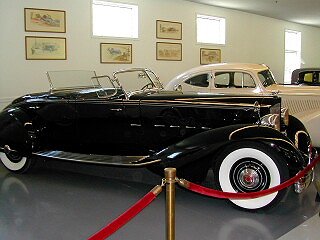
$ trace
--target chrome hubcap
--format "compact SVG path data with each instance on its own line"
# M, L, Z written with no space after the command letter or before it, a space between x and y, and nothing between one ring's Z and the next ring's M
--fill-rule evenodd
M258 173L253 169L245 169L239 173L239 179L242 185L247 187L248 188L253 188L257 186L258 185L260 181Z
M268 169L259 161L255 159L248 158L239 160L231 169L229 177L232 185L234 189L238 192L251 192L263 190L268 188L270 183L270 177Z

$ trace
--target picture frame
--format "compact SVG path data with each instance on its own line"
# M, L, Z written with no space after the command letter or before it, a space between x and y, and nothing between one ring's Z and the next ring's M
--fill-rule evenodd
M182 40L182 23L180 22L176 22L160 20L157 20L156 23L156 38L161 39L165 39Z
M200 51L200 64L202 65L218 63L221 63L221 49L215 49L205 48L201 48Z
M157 42L156 45L156 58L157 60L176 61L182 61L182 44L180 43L162 42Z
M100 62L103 63L107 63L126 64L131 64L132 62L132 44L112 43L100 43Z
M25 46L26 60L67 60L66 38L58 37L52 37L30 36L26 36L25 39Z
M24 12L25 30L27 32L44 32L65 33L66 31L66 12L62 10L41 9L33 8L24 8Z

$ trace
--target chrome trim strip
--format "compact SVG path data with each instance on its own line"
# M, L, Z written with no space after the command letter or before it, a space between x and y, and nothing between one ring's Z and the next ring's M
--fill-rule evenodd
M233 139L232 138L232 135L236 133L245 129L255 127L259 127L257 126L245 126L247 127L243 127L238 129L234 131L229 134L229 140Z
M38 152L34 152L33 155L55 159L64 160L66 161L77 162L94 164L105 165L115 166L136 167L141 167L160 162L162 160L158 159L147 162L139 163L139 161L141 161L147 157L149 156L117 156L97 155L79 154L69 153L70 154L71 154L88 157L97 157L101 156L101 158L106 157L115 158L119 157L120 158L128 158L128 159L132 158L132 162L123 163L119 162L107 162L101 161L87 160L85 159L83 160L75 158L71 158L60 156L58 155L61 154L69 154L67 153L69 152L55 151L42 151Z
M229 138L229 140L232 140L232 135L242 130L249 128L253 128L253 127L257 128L262 127L269 128L273 129L273 128L266 126L245 126L247 127L243 127L236 130L230 133ZM280 140L289 144L295 148L296 148L293 143L284 139L278 138L275 139ZM264 137L262 138L266 139L271 140L276 138ZM254 138L249 138L252 139L258 139L258 137L252 137Z
M306 134L304 135L308 136L307 132L303 131L304 130L300 130L296 132L295 135L295 142L294 142L296 147L298 148L299 146L299 137L298 139L299 134Z
M113 108L115 109L111 108L110 111L114 111L119 112L123 110L122 108Z
M154 125L154 127L165 127L165 125L156 125L158 124Z
M130 123L130 126L135 127L141 127L141 124L136 124L132 123L131 125Z

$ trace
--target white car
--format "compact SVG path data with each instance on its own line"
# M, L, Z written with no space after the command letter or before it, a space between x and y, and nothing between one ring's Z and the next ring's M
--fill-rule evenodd
M319 129L320 123L320 88L316 86L280 85L274 79L273 75L268 66L261 64L226 63L216 64L204 65L193 68L173 78L164 88L168 90L174 90L188 92L229 94L231 93L248 95L249 94L265 95L278 94L282 99L282 105L289 109L290 114L299 119L305 126L311 136L314 147L320 147L320 133Z

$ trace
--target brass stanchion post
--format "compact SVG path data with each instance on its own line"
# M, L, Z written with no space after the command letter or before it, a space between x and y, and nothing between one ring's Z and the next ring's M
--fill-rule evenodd
M174 168L165 168L164 171L165 171L166 191L166 232L167 240L175 240L175 191L176 173L176 169Z

